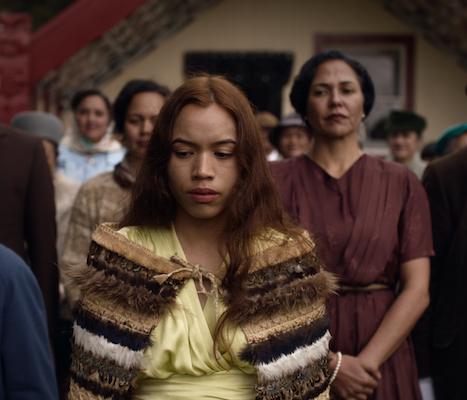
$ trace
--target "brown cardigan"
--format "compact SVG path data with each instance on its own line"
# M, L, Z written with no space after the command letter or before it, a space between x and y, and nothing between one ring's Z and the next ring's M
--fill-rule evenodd
M60 261L60 268L66 269L85 263L88 255L92 233L96 227L105 222L118 222L128 201L128 192L119 185L115 180L113 171L108 171L100 174L88 180L81 185L72 207L68 231L66 236L62 258ZM79 292L69 283L64 273L64 281L66 288L68 301L73 304L78 300Z

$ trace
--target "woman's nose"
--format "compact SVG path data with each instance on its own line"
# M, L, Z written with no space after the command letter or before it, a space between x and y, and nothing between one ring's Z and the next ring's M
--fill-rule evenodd
M154 126L154 123L149 119L144 119L141 129L141 133L146 134L151 134L153 130Z
M331 93L331 98L330 96L331 103L332 105L341 104L342 99L341 94L338 90L333 90Z
M209 156L210 155L204 154L200 154L196 159L193 170L193 177L196 179L207 179L212 178L214 174L212 166L212 161Z

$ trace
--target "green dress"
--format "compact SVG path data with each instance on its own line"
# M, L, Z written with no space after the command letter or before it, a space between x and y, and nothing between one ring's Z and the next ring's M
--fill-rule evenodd
M231 341L230 352L219 346L219 359L217 360L214 351L213 335L216 325L215 296L209 296L203 310L193 279L190 279L180 291L176 299L177 306L161 320L152 334L153 344L144 351L144 377L138 381L138 389L133 391L133 398L141 400L157 399L172 400L184 399L191 397L198 400L211 399L247 400L255 398L256 371L252 365L241 360L236 356L246 344L246 336L239 327L230 329L227 336ZM175 254L187 261L174 229L156 228L147 229L128 227L118 232L160 256L168 259ZM225 311L225 305L219 300L219 316Z

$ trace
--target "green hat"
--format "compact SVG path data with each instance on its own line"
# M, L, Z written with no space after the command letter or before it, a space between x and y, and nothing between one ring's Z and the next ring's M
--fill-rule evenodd
M467 123L460 123L462 124L453 125L443 132L437 142L436 141L435 151L437 155L442 156L448 154L451 150L453 143L453 139L463 133L467 131Z
M420 136L426 126L426 119L413 112L404 110L392 110L385 124L385 129L387 132L408 131L416 131Z

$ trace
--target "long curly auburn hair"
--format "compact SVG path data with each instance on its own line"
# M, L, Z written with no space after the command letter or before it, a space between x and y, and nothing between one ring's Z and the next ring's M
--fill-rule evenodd
M229 309L224 315L222 325L227 321L231 310L235 311L241 303L246 275L251 264L251 252L254 242L268 231L280 232L289 237L298 237L302 231L294 227L289 218L284 212L279 194L271 175L264 151L261 133L250 103L242 91L224 77L204 75L188 79L167 98L155 124L153 133L135 183L132 188L132 196L129 209L120 226L162 226L169 227L174 218L177 204L168 186L167 167L172 151L172 132L176 118L184 107L191 104L206 108L213 104L223 107L235 121L237 133L236 145L234 150L239 170L239 179L234 188L225 211L226 215L226 223L218 241L220 255L226 255L226 273L223 279L223 288L229 292Z

